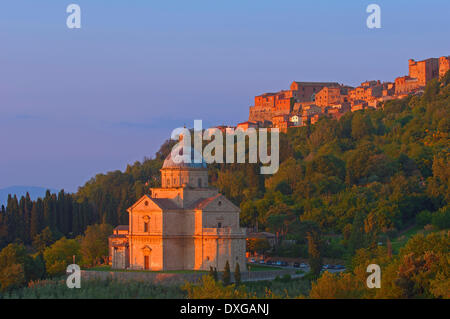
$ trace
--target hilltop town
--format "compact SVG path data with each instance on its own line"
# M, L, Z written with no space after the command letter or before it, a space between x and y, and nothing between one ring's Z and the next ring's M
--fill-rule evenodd
M362 83L357 87L353 87L335 82L300 82L294 81L291 85L289 90L284 90L274 93L265 93L254 97L254 105L250 107L248 121L238 124L236 128L249 129L247 128L270 127L279 128L280 132L286 133L289 128L314 124L322 117L327 116L339 119L344 113L371 108L375 109L382 106L385 101L403 98L411 94L419 95L423 93L424 88L432 79L441 79L450 68L450 56L443 56L439 58L431 58L420 61L409 59L409 75L397 77L394 82L382 82L378 80L366 81ZM230 127L218 126L224 131Z

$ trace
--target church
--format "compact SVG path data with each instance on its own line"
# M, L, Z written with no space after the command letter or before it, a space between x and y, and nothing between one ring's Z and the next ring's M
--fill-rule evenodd
M174 163L170 153L163 163L161 171L161 188L150 188L150 194L142 196L138 201L127 210L129 214L129 225L116 227L112 236L109 237L109 250L111 266L115 269L150 270L154 271L177 270L208 270L212 267L220 271L224 269L226 262L229 262L232 271L238 262L241 270L246 272L246 234L245 229L240 227L239 217L240 209L215 189L208 185L208 169L204 160L199 163Z

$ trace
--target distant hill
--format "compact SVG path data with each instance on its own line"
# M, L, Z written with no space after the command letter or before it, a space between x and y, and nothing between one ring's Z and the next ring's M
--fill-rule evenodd
M34 200L38 198L39 197L44 197L46 192L48 188L43 187L27 186L13 186L1 189L0 190L0 205L4 205L6 206L8 196L10 193L13 197L14 193L18 198L19 200L21 196L25 196L27 192L29 193L32 200ZM59 191L52 189L49 190L53 193L57 193Z

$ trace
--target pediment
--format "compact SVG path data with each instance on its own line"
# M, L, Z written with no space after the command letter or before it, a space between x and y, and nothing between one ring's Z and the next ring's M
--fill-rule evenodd
M150 211L159 211L159 212L163 210L164 209L154 201L150 196L146 195L144 195L131 206L127 211L130 212L130 210L137 211L143 211L141 212Z
M200 209L204 211L228 212L238 212L241 210L224 196L222 194L218 194L217 196L210 198L206 199L200 203L197 209Z

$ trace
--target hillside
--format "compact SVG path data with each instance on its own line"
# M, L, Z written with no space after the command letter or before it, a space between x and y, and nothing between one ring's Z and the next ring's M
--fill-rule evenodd
M328 240L327 253L330 257L340 257L353 252L358 248L373 244L388 237L394 238L398 233L415 224L417 216L425 218L427 224L441 219L436 227L448 227L449 177L450 84L448 74L441 82L433 81L428 85L423 95L385 102L383 108L346 113L339 121L328 118L321 119L317 124L291 129L280 137L280 170L273 176L260 175L257 164L210 165L210 182L242 209L241 221L244 226L277 233L281 239L294 239L297 244L291 252L279 252L284 254L306 255L306 233L313 230L320 234L332 235L335 240ZM74 236L83 232L87 225L94 223L122 224L127 223L126 209L150 187L159 185L159 170L165 157L170 152L172 142L165 142L155 157L128 166L124 172L118 171L98 175L83 186L73 196L62 193L55 195L47 194L43 201L12 200L0 220L0 241L3 245L17 238L29 243L34 235L49 225L55 233Z

